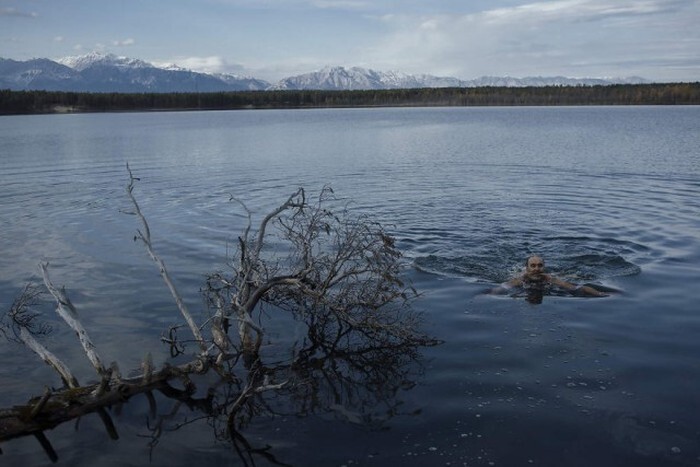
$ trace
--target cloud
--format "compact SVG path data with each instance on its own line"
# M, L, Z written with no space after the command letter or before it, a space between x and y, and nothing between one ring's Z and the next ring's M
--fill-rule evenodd
M367 11L381 9L384 7L381 1L361 0L210 0L224 5L232 7L248 9L279 10L285 10L308 11L318 9L326 10L331 9L347 11Z
M196 71L200 71L212 73L213 72L223 72L226 67L226 62L222 57L216 56L209 56L207 57L187 57L174 60L179 66Z
M700 38L692 19L699 17L700 3L694 0L558 0L549 2L542 1L506 8L499 8L464 14L415 15L395 14L377 18L391 32L385 39L366 50L364 57L376 67L395 69L409 73L423 71L433 74L472 78L487 74L519 76L546 74L565 74L571 76L608 76L623 69L613 64L646 57L650 63L663 63L662 59L671 49L681 48L689 54ZM628 72L642 75L654 70L641 66ZM684 42L689 36L692 40Z
M0 9L0 17L4 16L7 17L15 17L34 18L38 17L38 14L34 12L21 11L15 8L11 7L4 7Z
M151 62L157 66L166 66L175 64L180 67L199 72L212 73L229 73L240 74L246 72L240 64L230 63L222 57L218 56L206 56L202 57L194 56L188 57L177 57L166 60L152 60Z
M135 40L132 38L128 38L124 40L118 40L112 41L112 45L117 47L130 46L135 44Z
M573 22L603 20L611 17L647 15L675 10L679 6L687 2L675 0L610 1L606 0L559 0L551 2L538 2L514 7L489 10L479 14L485 22L502 23L513 23L523 21L530 23L537 23L557 21L569 21Z
M312 2L312 5L318 8L325 9L357 10L365 10L371 7L372 3L367 1L355 0L316 0Z

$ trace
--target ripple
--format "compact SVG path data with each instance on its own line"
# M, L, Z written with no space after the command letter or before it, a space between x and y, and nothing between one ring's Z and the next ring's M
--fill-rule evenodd
M519 242L499 240L497 247L484 239L482 247L474 247L470 253L457 256L451 256L432 254L414 257L414 266L420 270L434 274L455 277L461 277L471 281L497 283L506 281L523 268L524 261L529 255L536 254L545 257L548 271L573 281L594 281L634 275L641 273L641 267L626 257L639 252L646 252L648 248L633 242L599 239L594 240L586 237L552 237L537 248L529 247Z
M411 268L407 272L421 295L415 306L426 311L426 326L446 344L429 349L432 358L424 382L405 395L416 399L405 407L423 409L413 425L402 418L389 431L371 435L381 453L393 450L383 436L407 427L423 439L435 438L456 420L467 417L479 427L500 420L485 437L470 439L469 454L492 442L496 453L511 445L526 446L531 454L515 463L498 459L497 465L520 465L536 455L552 455L551 466L580 461L580 457L553 458L585 439L587 451L611 466L616 460L638 463L607 443L611 437L652 442L656 432L643 429L652 420L679 420L694 437L699 417L692 411L700 383L697 370L698 343L697 284L700 256L697 109L656 108L504 109L382 109L345 111L118 114L22 119L4 118L0 133L4 154L0 177L0 221L3 227L0 302L8 303L45 254L50 256L54 278L69 289L110 355L135 366L147 350L159 356L157 335L175 319L171 299L141 245L132 242L138 219L119 213L125 207L126 159L139 178L138 198L150 222L157 248L193 310L201 310L200 286L205 272L221 267L228 248L247 221L244 210L228 200L232 194L246 203L257 219L279 205L300 184L311 191L330 183L342 201L387 225ZM485 285L503 282L522 269L526 256L543 255L550 271L573 282L607 284L627 292L604 300L575 300L554 296L535 307L524 300L497 300L479 293ZM19 390L15 369L38 368L11 354L1 380L14 396ZM640 423L605 421L603 416L613 410L632 413ZM698 456L679 439L663 438L662 451L674 446ZM113 326L125 327L137 345L127 347ZM69 363L85 360L78 347L69 355ZM568 427L570 443L561 443L562 427ZM313 438L336 448L337 439ZM662 128L663 140L649 130Z

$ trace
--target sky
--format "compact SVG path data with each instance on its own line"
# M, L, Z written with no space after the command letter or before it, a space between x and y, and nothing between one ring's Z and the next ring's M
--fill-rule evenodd
M659 82L700 81L700 0L272 0L0 0L0 57L21 60L81 55L95 51L144 60L158 65L174 64L197 71L235 73L272 81L333 66L360 67L378 70L472 79L484 76L555 76L602 78L636 76Z

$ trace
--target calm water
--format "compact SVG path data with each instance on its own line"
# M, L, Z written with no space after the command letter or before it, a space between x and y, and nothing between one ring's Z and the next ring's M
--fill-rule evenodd
M133 238L137 220L120 211L128 209L126 161L141 180L136 193L151 224L155 243L191 308L201 307L199 289L204 273L220 268L245 219L229 196L242 198L257 216L279 204L300 185L315 192L325 184L390 227L406 257L406 274L423 293L415 306L426 313L426 331L445 342L423 352L424 359L409 384L395 395L393 409L370 408L380 421L361 423L362 407L326 408L300 417L290 414L255 418L244 433L254 447L265 448L278 462L294 465L453 465L641 466L700 464L700 227L700 107L379 109L78 115L0 117L0 303L4 312L41 261L50 261L54 283L65 284L105 361L117 360L125 374L150 351L159 365L169 356L159 339L162 332L179 321L154 266ZM218 441L205 419L166 431L155 447L149 448L146 399L137 397L114 416L121 439L112 442L94 415L47 432L62 465L245 465L232 448ZM621 291L604 299L546 296L538 306L519 298L487 296L480 292L508 279L531 252L545 256L549 270L574 282L594 282ZM19 346L2 341L0 405L17 404L59 382L51 371ZM56 327L46 344L69 364L82 382L93 374L71 334L47 314ZM33 437L2 444L1 464L43 465L49 463ZM198 416L184 408L170 427ZM167 414L176 403L164 399L161 410ZM258 454L256 465L273 465Z

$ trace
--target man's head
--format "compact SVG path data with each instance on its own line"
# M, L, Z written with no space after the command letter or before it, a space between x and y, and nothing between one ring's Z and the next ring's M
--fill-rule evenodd
M538 256L534 255L529 257L526 261L526 277L531 280L537 280L541 279L544 272L544 260Z

